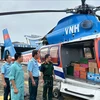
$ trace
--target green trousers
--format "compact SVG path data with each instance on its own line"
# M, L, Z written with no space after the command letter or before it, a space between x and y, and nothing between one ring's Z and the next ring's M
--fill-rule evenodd
M48 100L52 100L52 96L53 86L53 77L45 76L44 75L44 79L43 92L43 100ZM48 99L46 98L48 97ZM47 96L47 95L48 95L48 96Z

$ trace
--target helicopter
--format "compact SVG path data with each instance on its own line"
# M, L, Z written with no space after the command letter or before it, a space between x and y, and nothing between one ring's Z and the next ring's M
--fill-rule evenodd
M40 52L40 60L44 62L44 58L45 54L49 53L51 57L52 61L54 65L54 70L57 82L57 88L53 91L54 97L58 98L61 92L62 93L63 93L79 97L90 100L99 100L100 96L100 74L99 76L100 70L100 27L99 29L100 23L100 16L95 14L98 11L100 11L100 6L97 7L91 6L85 3L87 1L85 0L81 0L82 2L82 4L77 7L72 9L58 10L40 10L22 11L4 12L0 13L0 16L18 14L35 13L39 13L58 12L72 13L73 15L68 16L60 20L57 24L49 33L44 36L43 40L46 45L41 47L39 50ZM80 63L80 59L83 58L84 58L83 62ZM27 53L27 57L31 55L29 52L29 55ZM74 67L69 67L72 66ZM70 72L71 70L71 74Z
M4 12L0 13L0 16L8 15L19 14L35 13L47 13L56 12L60 13L58 12L63 12L64 14L64 12L68 14L68 13L72 13L73 15L66 17L59 21L57 25L53 28L52 32L48 32L50 33L46 35L45 40L46 42L47 40L47 44L48 44L60 43L58 42L69 41L71 39L75 39L76 36L78 38L79 37L81 37L80 34L77 34L77 31L76 34L73 30L72 31L73 27L72 25L79 23L82 25L87 25L88 27L88 23L90 26L90 22L92 25L92 22L88 20L88 22L87 19L89 19L85 17L91 17L90 20L94 19L95 18L94 22L97 19L94 17L98 17L99 20L100 18L100 16L95 14L97 13L96 12L100 10L100 9L99 5L98 7L91 6L85 3L86 0L82 0L82 4L72 9L58 10L38 10L22 11L18 11L8 12ZM70 29L68 29L69 33L70 34L66 34L67 30L67 26L70 28L72 28ZM54 40L55 40L56 37L56 41L53 41L52 42L52 43L51 42L51 40L51 39L53 36ZM73 20L69 22L69 20L71 20L72 18ZM63 22L67 22L65 24L65 26ZM84 22L82 23L81 24L82 21L83 20ZM77 19L83 19L81 20L79 20ZM74 35L77 35L79 36L78 37L77 36ZM76 22L74 21L75 19L76 21ZM71 33L70 30L72 30ZM80 33L82 33L81 30ZM74 30L76 31L78 30ZM87 20L85 21L84 20L85 20Z

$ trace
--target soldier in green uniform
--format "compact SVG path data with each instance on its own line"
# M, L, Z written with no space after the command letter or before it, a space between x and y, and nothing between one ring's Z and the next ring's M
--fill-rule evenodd
M54 68L53 68L53 63L51 62L51 58L50 55L48 54L45 55L45 62L43 64L41 64L41 75L43 79L43 83L45 84L43 85L43 100L52 100L52 91L53 91L53 78L55 78L55 75L54 75ZM48 92L48 99L47 99L47 92ZM54 77L53 77L54 76Z

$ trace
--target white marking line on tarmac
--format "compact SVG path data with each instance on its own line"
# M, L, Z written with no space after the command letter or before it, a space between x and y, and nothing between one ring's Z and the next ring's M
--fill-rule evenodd
M28 85L28 81L24 81L25 84Z

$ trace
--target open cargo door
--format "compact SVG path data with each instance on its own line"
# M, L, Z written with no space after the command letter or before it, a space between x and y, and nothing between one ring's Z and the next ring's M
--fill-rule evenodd
M96 38L98 39L95 39L94 43L95 47L94 45L95 48L95 51L96 59L99 70L100 73L100 38Z

